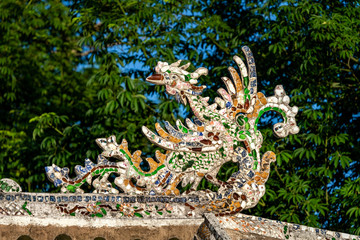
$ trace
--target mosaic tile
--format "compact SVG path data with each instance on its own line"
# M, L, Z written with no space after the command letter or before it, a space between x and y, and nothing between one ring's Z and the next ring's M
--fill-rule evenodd
M295 120L298 108L289 105L290 99L281 85L276 86L273 96L267 97L257 91L257 77L254 57L249 47L243 46L246 62L234 55L234 60L239 70L229 67L231 78L225 77L221 78L227 89L218 89L219 96L215 100L215 104L209 104L209 97L203 97L202 93L206 86L196 86L200 77L208 74L208 69L201 67L193 72L186 71L190 64L181 65L181 60L171 64L159 61L155 69L156 73L145 80L156 85L165 85L166 92L185 105L189 104L194 116L193 120L187 119L184 124L178 119L174 127L167 121L164 128L159 124L155 125L156 133L143 125L143 132L150 142L164 149L166 153L156 152L156 158L142 159L140 149L131 154L127 141L123 139L120 145L114 136L96 139L96 143L103 151L98 157L96 163L86 158L85 166L75 165L76 178L69 178L69 168L52 165L45 168L46 175L55 186L61 186L61 192L83 194L81 187L84 183L91 184L94 189L93 193L120 194L119 188L124 195L153 196L148 200L162 203L160 196L173 196L171 202L184 204L189 217L206 212L213 212L219 216L236 213L256 205L265 192L265 183L269 177L270 163L276 160L274 152L267 152L260 157L260 150L263 140L262 133L256 128L260 118L267 111L275 111L282 116L283 122L273 125L274 134L280 138L300 132ZM83 199L63 196L56 203L67 204L84 200L86 202L121 202L131 205L122 205L125 216L132 217L142 213L128 210L136 203L135 197L119 196L112 198L94 195ZM222 165L230 161L237 163L239 168L228 181L224 182L216 178L218 172ZM219 188L217 192L196 190L203 177ZM190 190L180 193L178 187L181 183L183 187L190 184ZM195 194L198 200L196 203L187 200L189 195ZM118 174L112 184L108 179L111 173ZM120 160L117 162L108 161L110 157ZM228 198L232 199L232 204L227 204Z

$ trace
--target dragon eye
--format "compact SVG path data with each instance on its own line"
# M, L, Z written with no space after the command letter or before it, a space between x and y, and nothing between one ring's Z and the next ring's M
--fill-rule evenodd
M174 75L172 75L172 79L176 79L176 76Z

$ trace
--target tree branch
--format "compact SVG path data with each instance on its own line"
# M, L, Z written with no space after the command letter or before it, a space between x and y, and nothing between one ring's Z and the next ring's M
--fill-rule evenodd
M79 52L75 53L75 56L83 57L95 52L99 51L99 49L93 48L89 50L84 52ZM104 49L107 48L123 44L123 42L119 42L115 43L107 44Z
M209 36L208 37L219 49L223 51L227 54L229 54L229 52L230 52L228 48L225 48L220 45L215 39Z

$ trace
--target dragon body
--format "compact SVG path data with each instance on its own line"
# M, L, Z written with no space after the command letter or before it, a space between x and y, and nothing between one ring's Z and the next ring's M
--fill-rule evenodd
M298 108L289 106L290 99L281 85L276 86L273 96L265 97L263 93L257 91L257 78L254 57L247 46L242 48L246 58L246 65L240 57L235 56L234 60L240 71L240 76L233 66L228 69L232 78L222 77L226 89L221 88L217 91L220 97L215 98L215 103L210 105L209 98L201 95L206 86L195 86L199 77L208 73L207 68L200 68L192 73L186 71L190 64L180 66L181 60L170 65L164 62L159 62L155 69L156 73L145 80L158 85L165 85L168 94L174 95L176 99L184 104L189 104L195 116L193 120L185 119L186 125L177 119L175 128L169 122L165 122L165 130L158 122L155 126L157 134L143 126L142 130L149 141L166 150L165 155L159 151L155 152L156 159L146 158L150 168L146 172L140 167L142 162L141 151L129 153L127 141L123 140L121 144L117 144L115 136L97 139L97 143L103 150L96 165L87 159L84 167L75 166L77 177L73 179L68 178L68 168L60 168L55 165L45 168L49 179L54 182L56 186L62 186L62 191L82 192L80 186L86 182L93 185L98 192L107 192L114 193L118 192L107 179L110 173L114 172L118 175L113 182L127 194L179 195L178 185L191 184L191 189L182 194L197 194L207 198L208 202L187 207L194 208L201 208L207 211L214 211L221 215L226 214L232 214L256 205L265 192L265 183L268 179L270 168L270 163L276 160L275 154L269 151L260 157L260 150L263 140L261 132L256 128L261 117L265 112L274 111L282 116L283 122L277 123L272 127L276 137L283 137L300 132L295 120ZM227 181L220 181L216 176L223 164L230 161L237 163L239 170L231 175ZM208 190L197 191L197 187L203 178L219 187L216 194ZM111 157L121 160L115 163L108 161L105 157ZM92 181L93 176L100 176Z

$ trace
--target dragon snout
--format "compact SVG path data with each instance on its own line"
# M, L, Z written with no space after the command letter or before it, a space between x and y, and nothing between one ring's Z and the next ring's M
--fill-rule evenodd
M147 81L154 84L159 85L164 85L165 83L164 78L162 74L154 74L146 78L146 82Z

